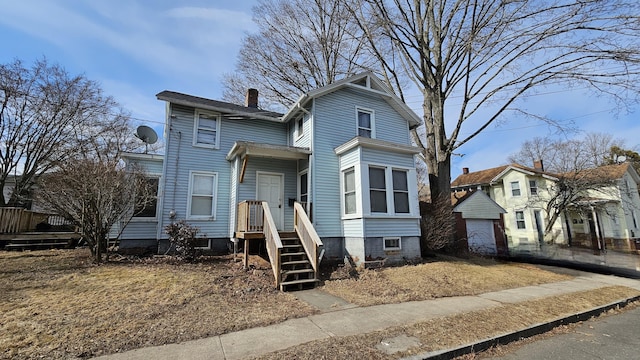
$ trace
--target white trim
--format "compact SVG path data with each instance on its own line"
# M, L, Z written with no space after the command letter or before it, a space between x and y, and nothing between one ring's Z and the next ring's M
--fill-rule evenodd
M187 196L188 196L187 200L186 219L189 220L216 220L216 216L218 192L218 172L197 171L191 170L189 173L189 184ZM210 216L204 215L191 215L191 205L193 194L192 195L193 185L193 179L195 175L206 176L213 176L213 186L212 211Z
M359 106L355 106L356 122L356 136L366 138L376 139L375 114L375 110ZM359 113L369 114L370 128L361 127L359 121ZM370 137L365 137L360 135L360 129L366 130L370 132Z
M307 175L307 194L306 192L307 198L307 204L309 201L309 197L310 189L309 184L310 186L309 177L309 169L307 168L305 169L297 172L297 186L296 184L297 189L297 193L296 195L299 202L301 202L301 197L302 195L300 186L301 182L301 178L303 175Z
M192 143L194 147L197 147L213 149L219 149L220 140L221 116L219 113L212 112L199 109L196 109L194 113L194 120L193 141ZM216 118L215 144L210 144L198 143L198 136L200 115L202 114L211 116Z
M418 147L385 141L376 139L361 137L357 136L335 148L334 151L337 155L340 155L355 147L359 146L365 148L377 149L394 153L407 154L419 154L422 150Z
M361 165L363 169L363 175L361 179L362 188L363 212L363 217L370 218L419 218L419 205L417 201L418 197L417 190L417 185L411 179L416 177L416 172L415 168L400 166L396 166L389 164L366 162L362 162ZM384 169L385 177L386 196L387 204L387 212L371 212L370 196L369 171L369 167ZM393 181L392 174L393 170L407 172L407 180L409 207L409 213L396 213L393 194Z
M398 236L393 236L395 237L383 237L383 251L390 251L401 250L402 248L402 238ZM389 240L395 240L397 239L398 241L398 246L396 247L387 247L386 241Z
M519 183L519 180L515 180L517 181L511 181L509 182L510 186L510 196L513 197L521 197L522 195L522 190ZM514 190L518 190L518 194L516 195L514 194ZM517 184L517 188L514 188L513 184Z
M276 176L280 176L280 190L279 199L280 203L279 206L280 220L280 224L276 223L277 230L284 230L285 218L285 203L284 205L285 200L284 196L285 174L283 173L272 172L262 171L256 171L256 190L255 192L256 198L258 197L259 189L259 185L260 183L258 179L260 175ZM264 200L264 199L256 199L259 200Z
M295 133L295 141L297 141L301 139L304 135L304 130L305 116L302 114L299 118L295 119L294 123ZM299 124L300 120L301 122L300 126ZM302 129L302 131L299 130Z

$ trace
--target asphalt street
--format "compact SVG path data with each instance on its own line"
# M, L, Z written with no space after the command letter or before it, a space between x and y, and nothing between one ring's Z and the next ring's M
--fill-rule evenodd
M526 359L530 360L541 359L583 359L587 360L592 359L620 360L636 359L640 358L640 307L617 315L603 317L584 322L571 333L563 334L528 344L513 352L503 357L497 357L492 359Z

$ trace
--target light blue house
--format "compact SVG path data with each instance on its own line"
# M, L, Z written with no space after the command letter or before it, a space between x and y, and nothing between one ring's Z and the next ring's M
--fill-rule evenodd
M312 263L321 257L341 258L349 255L357 264L369 259L386 259L387 263L420 257L420 218L414 157L420 150L410 144L410 129L419 125L420 118L372 73L363 73L304 94L284 115L257 109L257 90L248 90L246 107L169 91L157 94L158 99L166 102L165 151L158 189L158 200L155 216L134 221L123 230L121 245L122 250L142 247L164 252L168 242L162 229L169 223L183 219L198 227L206 237L201 246L211 250L227 250L231 239L266 239L268 249L279 246L287 253L288 238L311 238L316 249L304 249ZM144 159L144 154L128 160L157 168L158 158ZM282 259L282 264L297 261L292 257Z

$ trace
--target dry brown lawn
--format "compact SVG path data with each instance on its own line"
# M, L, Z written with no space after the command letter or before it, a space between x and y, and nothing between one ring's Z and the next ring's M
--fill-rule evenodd
M273 276L269 264L259 257L252 257L250 262L252 270L246 271L229 256L207 258L196 264L186 264L163 258L114 262L99 266L91 263L88 250L52 250L27 252L0 252L0 358L6 359L91 357L130 349L195 339L283 321L289 318L310 315L316 310L289 294L276 291L273 285Z
M139 259L118 257L108 264L92 264L87 249L20 252L0 252L0 359L55 358L85 358L143 347L191 340L281 322L289 318L306 316L318 311L291 295L277 291L273 285L273 275L268 262L257 256L250 257L250 269L246 270L230 256L206 257L196 263L183 263L167 257ZM467 295L508 288L564 280L569 276L555 274L529 265L510 264L481 259L465 260L442 258L434 262L379 270L348 271L344 268L325 269L324 289L357 304L367 305L450 296ZM454 331L461 319L451 323L431 324L431 331ZM523 321L531 319L525 312L517 317ZM343 339L331 339L334 344L343 344ZM340 351L328 357L340 357Z
M322 289L353 303L364 306L410 301L425 300L442 297L472 295L512 288L568 280L570 276L553 273L528 264L508 263L482 258L475 258L463 260L449 257L441 257L436 261L411 266L393 267L371 270L361 270L357 276L347 277L326 282Z
M364 359L379 360L396 359L431 351L441 350L469 343L516 330L609 303L613 300L640 295L638 291L625 287L616 286L587 291L513 304L507 304L500 307L434 319L406 326L397 327L361 335L328 338L293 347L256 358L262 360L289 359ZM389 354L376 348L382 341L402 335L415 338L419 341L419 345L400 352ZM465 359L474 359L474 355L465 357Z

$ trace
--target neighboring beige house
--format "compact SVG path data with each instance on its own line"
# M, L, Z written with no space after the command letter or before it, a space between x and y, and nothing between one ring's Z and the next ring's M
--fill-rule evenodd
M463 173L454 180L451 185L454 192L480 189L506 211L504 215L504 225L509 248L536 248L544 241L558 243L565 243L561 218L554 222L551 233L545 235L544 232L547 216L545 209L550 197L549 190L557 179L554 175L544 171L541 161L536 161L533 168L517 164L504 165L494 168L473 172L469 172L468 168L463 168Z
M613 249L628 250L636 250L636 242L640 237L640 197L638 191L640 177L633 167L628 163L603 166L585 171L581 176L597 179L605 184L597 190L589 190L575 202L568 213L568 240L573 245L589 247L595 250Z

